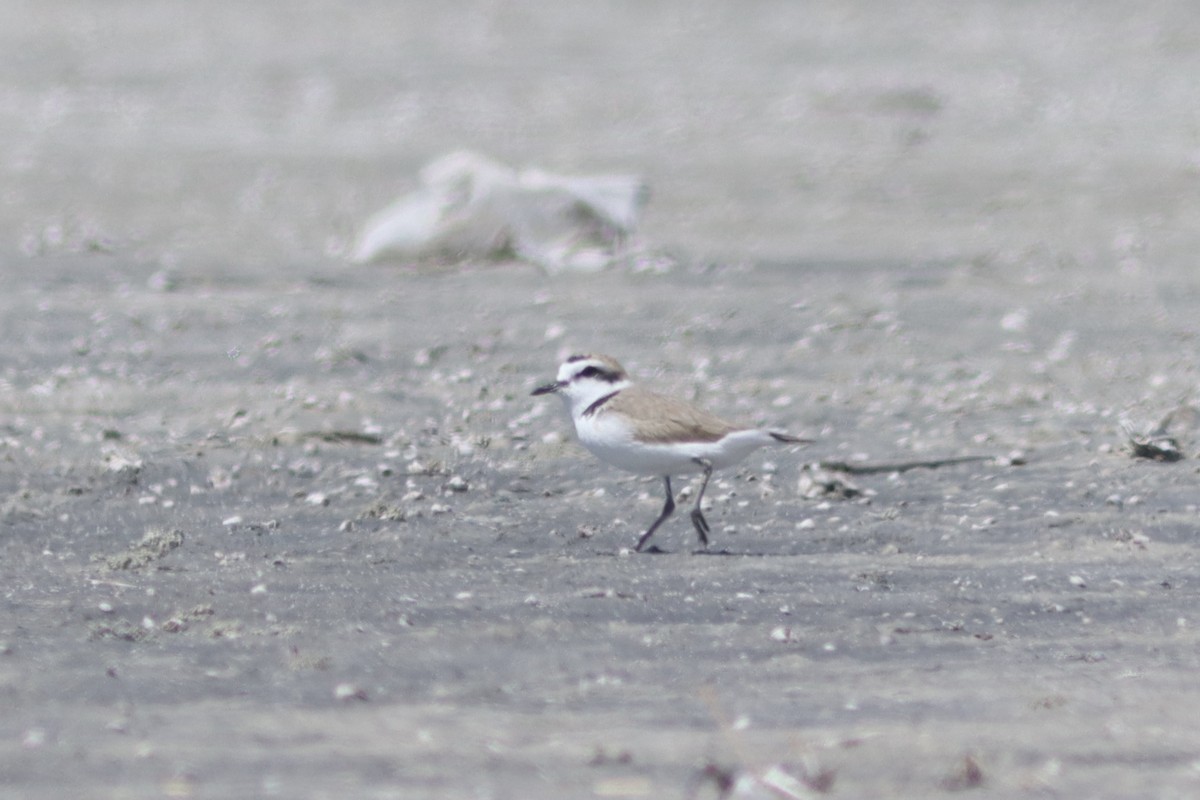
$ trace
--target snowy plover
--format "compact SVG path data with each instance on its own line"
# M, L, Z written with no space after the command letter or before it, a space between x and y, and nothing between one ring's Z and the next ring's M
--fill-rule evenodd
M617 360L605 355L574 355L561 364L556 380L533 390L532 395L560 394L582 444L600 459L629 472L662 476L667 497L663 510L638 541L635 549L640 552L659 526L676 510L670 476L682 473L701 472L703 477L691 518L702 545L707 547L710 528L700 508L712 471L735 464L760 447L775 443L804 444L812 442L779 431L738 427L683 400L658 394L635 386Z

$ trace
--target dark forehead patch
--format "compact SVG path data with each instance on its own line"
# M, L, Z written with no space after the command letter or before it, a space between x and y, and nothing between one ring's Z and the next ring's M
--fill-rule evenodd
M572 377L598 378L610 382L615 382L626 379L626 374L623 367L616 361L608 356L596 354L576 354L566 359L563 366L569 366Z

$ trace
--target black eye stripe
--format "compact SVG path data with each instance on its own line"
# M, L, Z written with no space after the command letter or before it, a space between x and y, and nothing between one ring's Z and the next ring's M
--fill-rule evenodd
M572 380L588 378L593 378L610 383L615 383L621 380L621 376L618 372L594 365L588 365L573 376Z

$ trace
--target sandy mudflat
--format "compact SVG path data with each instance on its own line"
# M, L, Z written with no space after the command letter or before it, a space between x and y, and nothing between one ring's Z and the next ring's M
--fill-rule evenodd
M794 3L563 5L535 14L477 2L435 12L426 4L243 4L7 2L0 27L0 337L0 796L345 798L688 797L705 767L786 768L837 797L1193 797L1200 789L1197 430L1186 409L1197 402L1200 222L1200 16L1186 3L1087 6L931 3L883 18L874 2L814 10ZM675 269L550 278L523 264L347 267L342 260L356 223L402 190L420 163L459 145L565 172L641 170L655 189L643 230L650 247L677 260ZM756 454L710 487L713 552L699 555L685 514L660 531L661 556L626 552L660 507L659 484L604 468L574 444L557 402L527 396L573 350L611 352L639 379L688 396L725 415L817 437L818 446ZM801 470L812 461L910 462L971 455L999 459L852 477L862 496L805 498ZM1145 430L1177 408L1173 432L1187 458L1170 464L1132 458L1120 422Z

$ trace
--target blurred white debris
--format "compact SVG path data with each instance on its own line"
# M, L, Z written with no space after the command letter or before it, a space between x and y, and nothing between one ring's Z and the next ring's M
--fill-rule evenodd
M1197 410L1188 406L1181 406L1170 413L1152 430L1144 435L1137 432L1128 420L1121 420L1120 424L1128 440L1132 454L1135 458L1143 458L1165 462L1176 462L1185 457L1177 438L1168 434L1168 430L1176 420L1180 423L1176 427L1186 431L1194 425Z
M863 490L853 483L844 475L824 469L820 464L813 464L803 466L798 482L798 490L802 497L809 499L831 496L840 499L851 499L864 494Z
M759 773L747 771L738 775L730 795L736 798L756 798L760 797L771 798L801 798L814 796L815 792L780 765L774 765Z
M340 701L353 701L351 700L366 701L369 699L367 692L358 686L352 683L340 683L334 687L334 698Z
M104 450L103 459L106 469L112 472L137 472L141 470L144 461L135 454L122 448L114 447L106 447Z
M601 270L623 254L649 192L640 177L633 175L563 176L532 168L518 171L476 153L461 150L444 156L425 166L419 174L420 188L377 213L366 222L353 249L352 261L363 263L399 258L418 258L435 256L500 258L514 257L539 265L549 272Z
M716 800L806 800L824 795L831 790L835 775L832 770L818 769L811 772L803 767L789 766L778 764L762 769L723 769L711 764L702 772L690 796L694 800L698 800L705 795L704 789L716 789Z
M1001 320L1000 325L1003 330L1011 332L1020 332L1026 330L1029 320L1029 313L1028 309L1022 308L1018 308L1004 315Z

